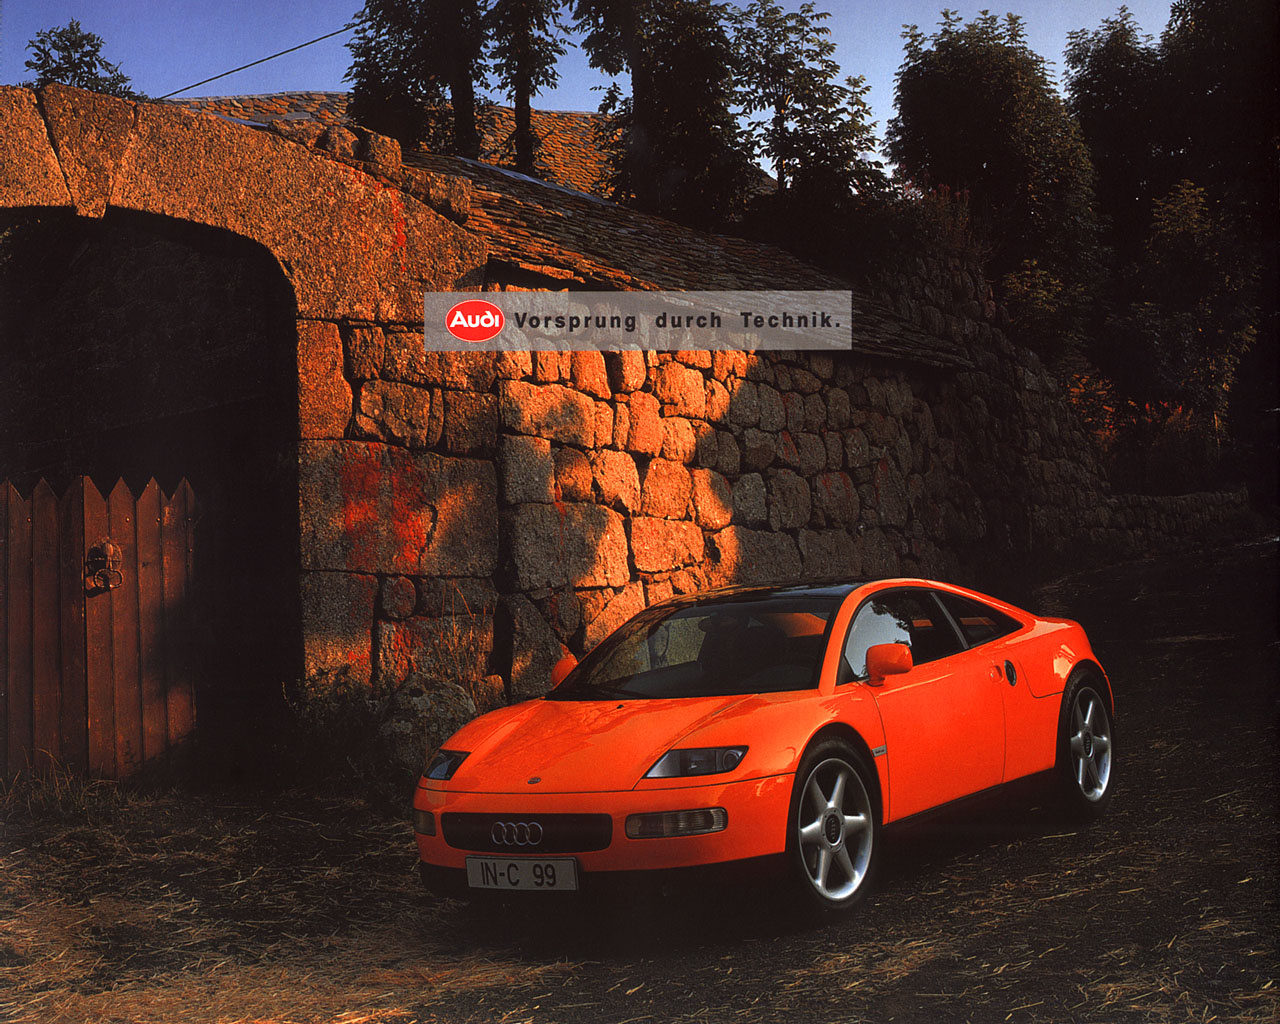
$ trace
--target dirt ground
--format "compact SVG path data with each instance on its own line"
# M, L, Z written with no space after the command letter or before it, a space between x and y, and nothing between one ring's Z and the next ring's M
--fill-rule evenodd
M1114 682L1118 708L1115 800L1105 820L1081 831L1014 796L968 805L889 835L878 889L855 916L820 926L796 921L766 888L727 885L676 892L620 893L604 905L531 899L477 908L429 896L419 887L409 827L395 816L359 801L294 792L134 791L103 785L7 797L0 833L0 1022L115 1022L334 1022L513 1022L1016 1021L1274 1021L1280 1018L1280 930L1278 924L1276 544L1267 543L1108 567L1057 581L1025 599L1037 609L1083 620Z

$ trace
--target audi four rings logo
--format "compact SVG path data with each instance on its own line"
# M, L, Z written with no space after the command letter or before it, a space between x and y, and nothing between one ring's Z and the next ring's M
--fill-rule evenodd
M491 828L491 840L494 845L519 846L535 846L540 844L543 838L543 828L539 822L516 822L496 821Z

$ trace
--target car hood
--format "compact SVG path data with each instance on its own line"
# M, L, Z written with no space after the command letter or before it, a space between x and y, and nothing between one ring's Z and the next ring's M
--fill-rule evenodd
M446 748L470 752L449 783L450 791L525 793L600 792L630 790L668 749L682 738L747 698L740 696L644 700L577 701L535 700L497 711L472 722L448 741Z

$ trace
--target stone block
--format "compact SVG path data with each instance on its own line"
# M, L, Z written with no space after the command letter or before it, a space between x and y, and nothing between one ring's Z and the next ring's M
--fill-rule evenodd
M766 384L759 384L758 389L759 405L760 409L759 424L761 430L768 432L776 432L787 429L787 414L781 394L772 387Z
M678 463L665 459L652 459L642 476L640 511L645 515L675 519L684 518L688 511L691 491L690 472Z
M875 506L880 524L904 528L908 520L909 504L905 484L899 470L888 459L882 459L877 466L873 476L872 484L875 492Z
M763 524L767 519L766 490L762 476L758 473L746 473L733 484L731 497L733 518L737 524L752 526Z
M700 563L704 556L704 543L702 531L694 523L636 516L631 522L631 547L636 569L641 572L660 573Z
M414 674L433 683L464 683L485 677L493 646L494 624L492 613L482 612L470 615L454 615L435 618L413 618L402 621L380 622L376 626L377 646L375 685L378 690L385 692L399 688Z
M748 471L757 471L765 469L776 460L778 449L778 443L776 435L753 428L748 428L743 435L741 445L741 454L742 468Z
M871 579L896 577L900 574L900 565L897 552L883 530L872 528L857 538L856 544L861 565L861 572Z
M519 504L532 502L549 503L555 501L555 469L550 442L543 438L506 435L500 443L498 465L502 500L504 504Z
M861 567L858 548L852 536L845 530L801 530L798 536L799 548L803 562L803 573L806 578L817 579L828 577L856 578L860 575Z
M46 154L51 139L71 198L79 215L98 218L104 215L112 189L115 173L132 134L136 104L121 99L59 84L50 84L40 90L40 99L49 133L28 150L31 158L25 168L37 184L36 193L21 205L62 205L66 201L45 204L38 195L45 191L43 178L49 166ZM14 120L4 117L5 135L16 133L20 141L30 128L17 110ZM7 177L0 168L0 183ZM0 151L0 166L4 156ZM60 187L55 192L65 194Z
M712 379L706 382L705 415L707 422L718 424L725 424L728 420L731 403L731 398L728 390L720 381Z
M850 424L851 408L848 393L842 388L831 388L826 394L827 424L832 430L842 431Z
M860 505L856 487L848 474L841 472L826 472L814 476L812 484L812 493L815 518L823 524L831 526L852 527L859 521Z
M594 427L595 439L594 443L595 447L602 448L614 445L614 435L615 417L613 407L607 402L599 401L595 403L595 422Z
M306 677L346 675L354 684L369 685L372 675L372 652L375 603L379 591L376 577L343 572L303 572L300 579L300 586L304 671Z
M344 352L337 325L331 323L314 321L298 321L297 353L299 412L299 436L303 439L343 439L352 411L352 390L343 376Z
M803 396L794 392L787 392L782 395L783 405L786 420L785 429L794 436L800 433L806 429L805 419L806 419L805 401Z
M628 451L644 455L656 455L660 453L665 439L665 433L661 418L659 401L652 395L646 392L636 392L630 396L628 409L629 417L625 446Z
M742 428L758 426L760 417L760 402L756 383L748 380L734 379L730 385L731 389L729 404L726 416L729 423Z
M591 453L590 460L596 489L603 503L627 513L635 512L640 506L640 488L638 472L634 459L625 452L603 449Z
M696 440L694 428L689 420L679 417L670 417L662 419L664 439L661 455L665 459L688 465L694 461L696 450Z
M589 501L592 496L592 482L593 478L591 466L586 455L574 448L560 448L554 454L555 478L558 501L574 502Z
M798 578L801 567L801 560L794 540L786 534L747 529L734 524L710 537L712 554L708 567L708 582L716 586L740 583L784 582Z
M603 353L609 385L614 392L628 392L639 391L645 384L647 377L647 371L643 352L635 350Z
M612 393L609 383L603 356L601 352L592 350L584 350L571 352L571 379L574 387L581 391L599 398L610 398Z
M455 391L442 392L444 399L444 439L446 448L453 453L465 454L481 449L490 449L494 447L497 437L497 399L495 395Z
M498 353L478 351L449 352L437 351L424 351L422 333L411 331L384 331L383 363L380 376L387 380L420 385L441 386L456 390L465 390L482 393L490 391L497 376Z
M768 519L772 530L793 529L808 525L812 509L809 484L795 472L783 469L776 472L768 483Z
M592 448L595 432L595 403L585 395L557 384L536 385L518 381L502 381L498 384L501 425L512 432L537 436L584 448Z
M797 463L800 474L806 478L811 477L825 468L827 463L827 448L821 437L813 433L796 434L794 439L797 451Z
M652 376L654 395L675 414L700 418L705 417L705 382L701 372L678 362L668 362L660 365Z
M718 473L708 469L696 469L691 472L693 502L697 524L704 529L717 530L729 525L733 517L732 491L726 479Z
M627 541L622 518L618 513L598 505L561 503L554 505L522 504L504 514L516 588L529 592L540 588L621 586L630 580L627 553Z
M717 455L715 467L721 474L729 478L736 478L741 470L741 452L737 440L730 431L718 431L716 435L717 449Z
M355 429L360 436L417 449L430 447L439 442L443 432L444 421L442 396L439 391L412 385L371 379L361 385L355 420Z
M413 579L406 576L392 575L384 578L381 583L379 604L383 614L390 619L401 620L408 618L414 613L417 603L417 594Z
M489 576L497 565L497 481L492 463L416 452L378 443L353 441L305 441L299 444L299 478L302 564L304 569L411 575Z
M374 379L381 375L385 349L385 338L383 330L379 327L352 327L347 329L345 346L347 369L352 379L358 381Z

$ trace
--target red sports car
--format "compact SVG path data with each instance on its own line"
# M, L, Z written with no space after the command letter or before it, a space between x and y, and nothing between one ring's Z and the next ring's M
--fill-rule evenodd
M461 729L431 759L416 791L414 820L424 879L484 890L577 890L604 873L668 869L769 857L778 861L800 898L818 912L846 909L865 895L875 872L882 826L1002 784L1044 772L1068 810L1086 818L1100 814L1109 802L1113 781L1112 690L1081 626L1069 620L1038 617L1004 602L952 585L909 578L864 583L722 589L674 599L639 612L577 663L557 664L548 695L484 715Z

